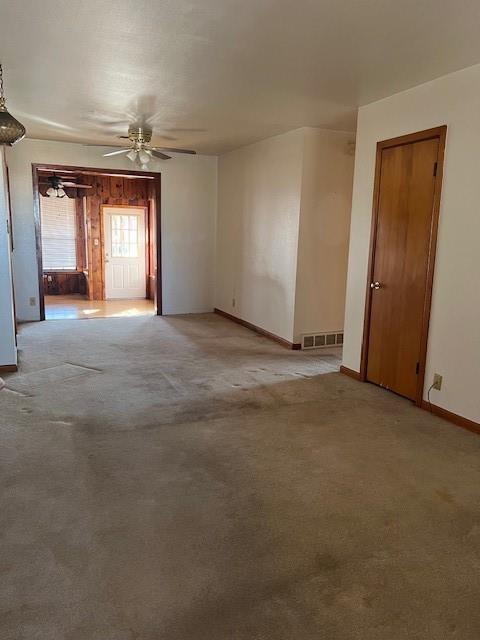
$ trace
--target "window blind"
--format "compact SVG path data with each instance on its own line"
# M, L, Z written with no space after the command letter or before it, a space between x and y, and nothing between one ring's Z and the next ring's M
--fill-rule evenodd
M77 269L76 248L76 221L75 200L70 198L53 198L41 196L40 200L43 265L44 270L73 270Z

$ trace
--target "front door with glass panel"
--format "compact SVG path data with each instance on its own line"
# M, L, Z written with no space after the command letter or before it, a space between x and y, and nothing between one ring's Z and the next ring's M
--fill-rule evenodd
M145 212L144 208L134 207L104 207L103 208L105 266L105 299L128 298L146 298L146 261Z

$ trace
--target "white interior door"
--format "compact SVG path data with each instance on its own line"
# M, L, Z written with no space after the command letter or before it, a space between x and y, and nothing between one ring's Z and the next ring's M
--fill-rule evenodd
M136 207L104 207L104 240L105 262L105 299L128 298L146 298L146 246L145 223L145 209Z

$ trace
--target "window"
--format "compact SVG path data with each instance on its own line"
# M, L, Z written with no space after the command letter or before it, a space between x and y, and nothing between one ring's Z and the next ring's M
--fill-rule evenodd
M44 270L76 270L77 266L76 243L76 211L75 198L53 198L40 196L40 201L43 266Z
M112 250L112 257L138 257L138 220L136 215L117 214L111 216Z

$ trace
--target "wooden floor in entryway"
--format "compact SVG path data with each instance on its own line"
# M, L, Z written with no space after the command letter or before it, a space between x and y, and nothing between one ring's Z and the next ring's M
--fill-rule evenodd
M71 295L57 295L45 296L45 312L46 320L61 319L80 319L105 317L124 317L154 315L154 304L152 300L146 299L125 299L92 301L79 294L73 294Z

